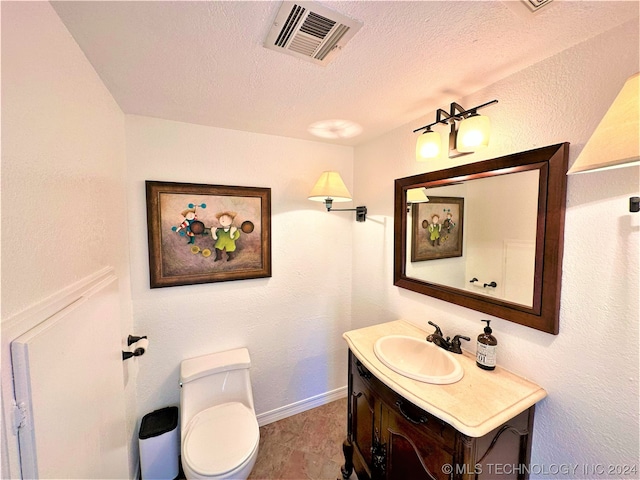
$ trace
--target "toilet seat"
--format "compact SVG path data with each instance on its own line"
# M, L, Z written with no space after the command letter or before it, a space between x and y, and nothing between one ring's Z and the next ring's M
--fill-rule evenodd
M258 446L259 438L259 427L254 412L243 404L238 402L231 402L208 408L197 414L189 423L183 445L183 456L185 461L194 472L203 476L220 476L241 466L252 454Z

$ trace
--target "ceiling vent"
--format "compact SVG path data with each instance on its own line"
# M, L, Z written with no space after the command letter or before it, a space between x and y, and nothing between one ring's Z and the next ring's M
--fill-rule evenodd
M519 16L526 19L532 18L532 14L535 15L541 11L547 9L550 4L552 4L552 0L521 0L517 1L511 0L503 0L502 3Z
M264 46L269 49L275 50L290 55L321 65L327 65L361 27L362 23L358 22L313 2L307 1L296 2L284 1L281 6L272 27L267 36Z
M522 0L523 3L532 11L537 11L548 4L553 0Z

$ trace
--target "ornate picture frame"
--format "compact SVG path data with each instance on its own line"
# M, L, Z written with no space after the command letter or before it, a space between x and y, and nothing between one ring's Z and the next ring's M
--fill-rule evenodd
M155 288L267 277L271 277L271 188L265 188L150 181L145 181L149 256L150 287Z
M414 262L463 256L464 197L443 197L429 196L429 202L412 204L412 227L411 250L411 261Z

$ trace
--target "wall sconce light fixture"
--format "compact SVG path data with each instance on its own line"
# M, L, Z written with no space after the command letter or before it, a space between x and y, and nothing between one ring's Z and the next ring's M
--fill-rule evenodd
M477 149L488 145L490 133L490 123L489 118L478 114L477 110L498 102L496 99L483 104L466 110L455 102L451 103L449 112L439 108L436 113L436 121L413 131L414 133L425 130L418 138L416 145L416 161L425 161L438 156L441 148L441 135L430 128L438 124L450 124L449 145L449 158L453 158L473 152ZM460 123L456 130L456 122Z
M308 199L314 201L324 202L328 212L333 211L356 211L356 220L359 222L365 222L367 210L366 206L359 206L353 209L333 209L333 202L347 202L352 200L351 195L338 172L332 171L324 171L310 193Z
M407 207L407 212L410 212L411 206L415 203L425 203L430 201L426 194L426 189L423 187L420 188L416 188L408 189L406 193Z
M639 95L640 87L640 72L627 79L623 87L587 142L566 175L607 170L617 168L640 165L640 99ZM634 213L640 211L640 197L631 197L629 211Z
M628 79L573 164L567 174L601 171L607 169L638 165L640 165L640 137L639 133L640 103L639 93L640 87L640 72Z

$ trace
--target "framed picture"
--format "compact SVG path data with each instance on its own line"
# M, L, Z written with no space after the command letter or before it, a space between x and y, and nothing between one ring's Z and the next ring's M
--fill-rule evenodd
M146 192L150 282L152 288L267 277L271 277L271 190L267 188L226 186L152 181L146 181Z
M454 197L437 197L429 195L429 202L412 204L412 227L411 250L411 261L414 262L462 256L464 208L464 198Z

